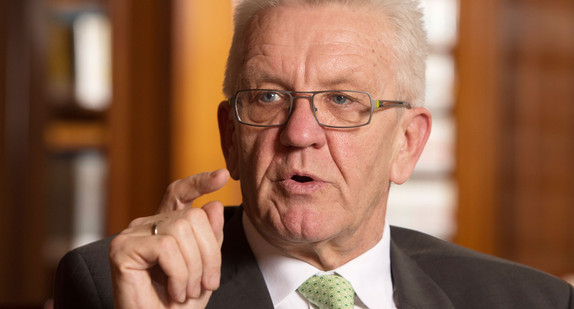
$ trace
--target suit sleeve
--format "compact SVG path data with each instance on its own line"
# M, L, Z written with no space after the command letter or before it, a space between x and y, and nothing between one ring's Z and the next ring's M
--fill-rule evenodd
M60 262L56 274L54 296L54 306L56 309L73 308L103 308L94 280L84 259L77 251L71 251L64 256Z
M574 309L574 286L570 285L569 294L570 298L569 307L567 308L571 309Z

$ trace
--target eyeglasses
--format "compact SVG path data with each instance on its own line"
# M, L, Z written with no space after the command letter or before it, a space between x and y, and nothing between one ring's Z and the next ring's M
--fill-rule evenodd
M287 123L292 112L295 99L309 99L314 117L321 126L335 128L354 128L364 126L370 123L373 113L377 109L396 107L412 108L410 104L402 101L382 100L373 100L367 92L347 90L307 91L289 91L265 89L238 90L235 95L227 100L234 109L235 115L240 123L247 125L261 127L270 127L281 126Z

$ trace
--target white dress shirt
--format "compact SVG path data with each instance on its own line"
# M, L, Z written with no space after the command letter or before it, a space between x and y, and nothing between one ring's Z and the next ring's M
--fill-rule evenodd
M246 236L262 273L275 309L314 308L296 289L311 276L336 273L342 276L350 282L355 292L355 308L385 309L390 308L396 308L393 299L393 288L390 264L390 230L388 224L384 225L383 237L374 247L356 258L336 269L328 272L324 272L305 262L285 255L282 251L265 240L259 233L245 214L243 214L243 223Z

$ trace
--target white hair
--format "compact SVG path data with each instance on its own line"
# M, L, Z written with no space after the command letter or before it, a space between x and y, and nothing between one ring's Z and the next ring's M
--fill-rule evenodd
M387 20L394 32L390 33L383 33L389 40L384 47L390 51L389 60L390 69L395 79L397 97L392 99L407 101L414 106L422 106L424 102L426 59L428 51L426 32L423 25L422 16L418 0L242 0L236 8L234 23L235 27L233 39L228 59L223 88L223 93L230 98L238 89L240 75L244 61L245 51L245 46L249 33L249 25L253 17L258 12L272 7L289 6L320 6L334 3L351 8L366 7L380 13L381 17Z

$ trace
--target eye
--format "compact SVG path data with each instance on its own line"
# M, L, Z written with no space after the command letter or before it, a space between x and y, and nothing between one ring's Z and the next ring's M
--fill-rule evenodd
M272 103L280 101L282 99L280 94L275 92L261 92L255 97L257 97L257 101L264 103Z
M331 97L332 102L339 105L347 104L353 101L348 97L342 94L332 94Z

